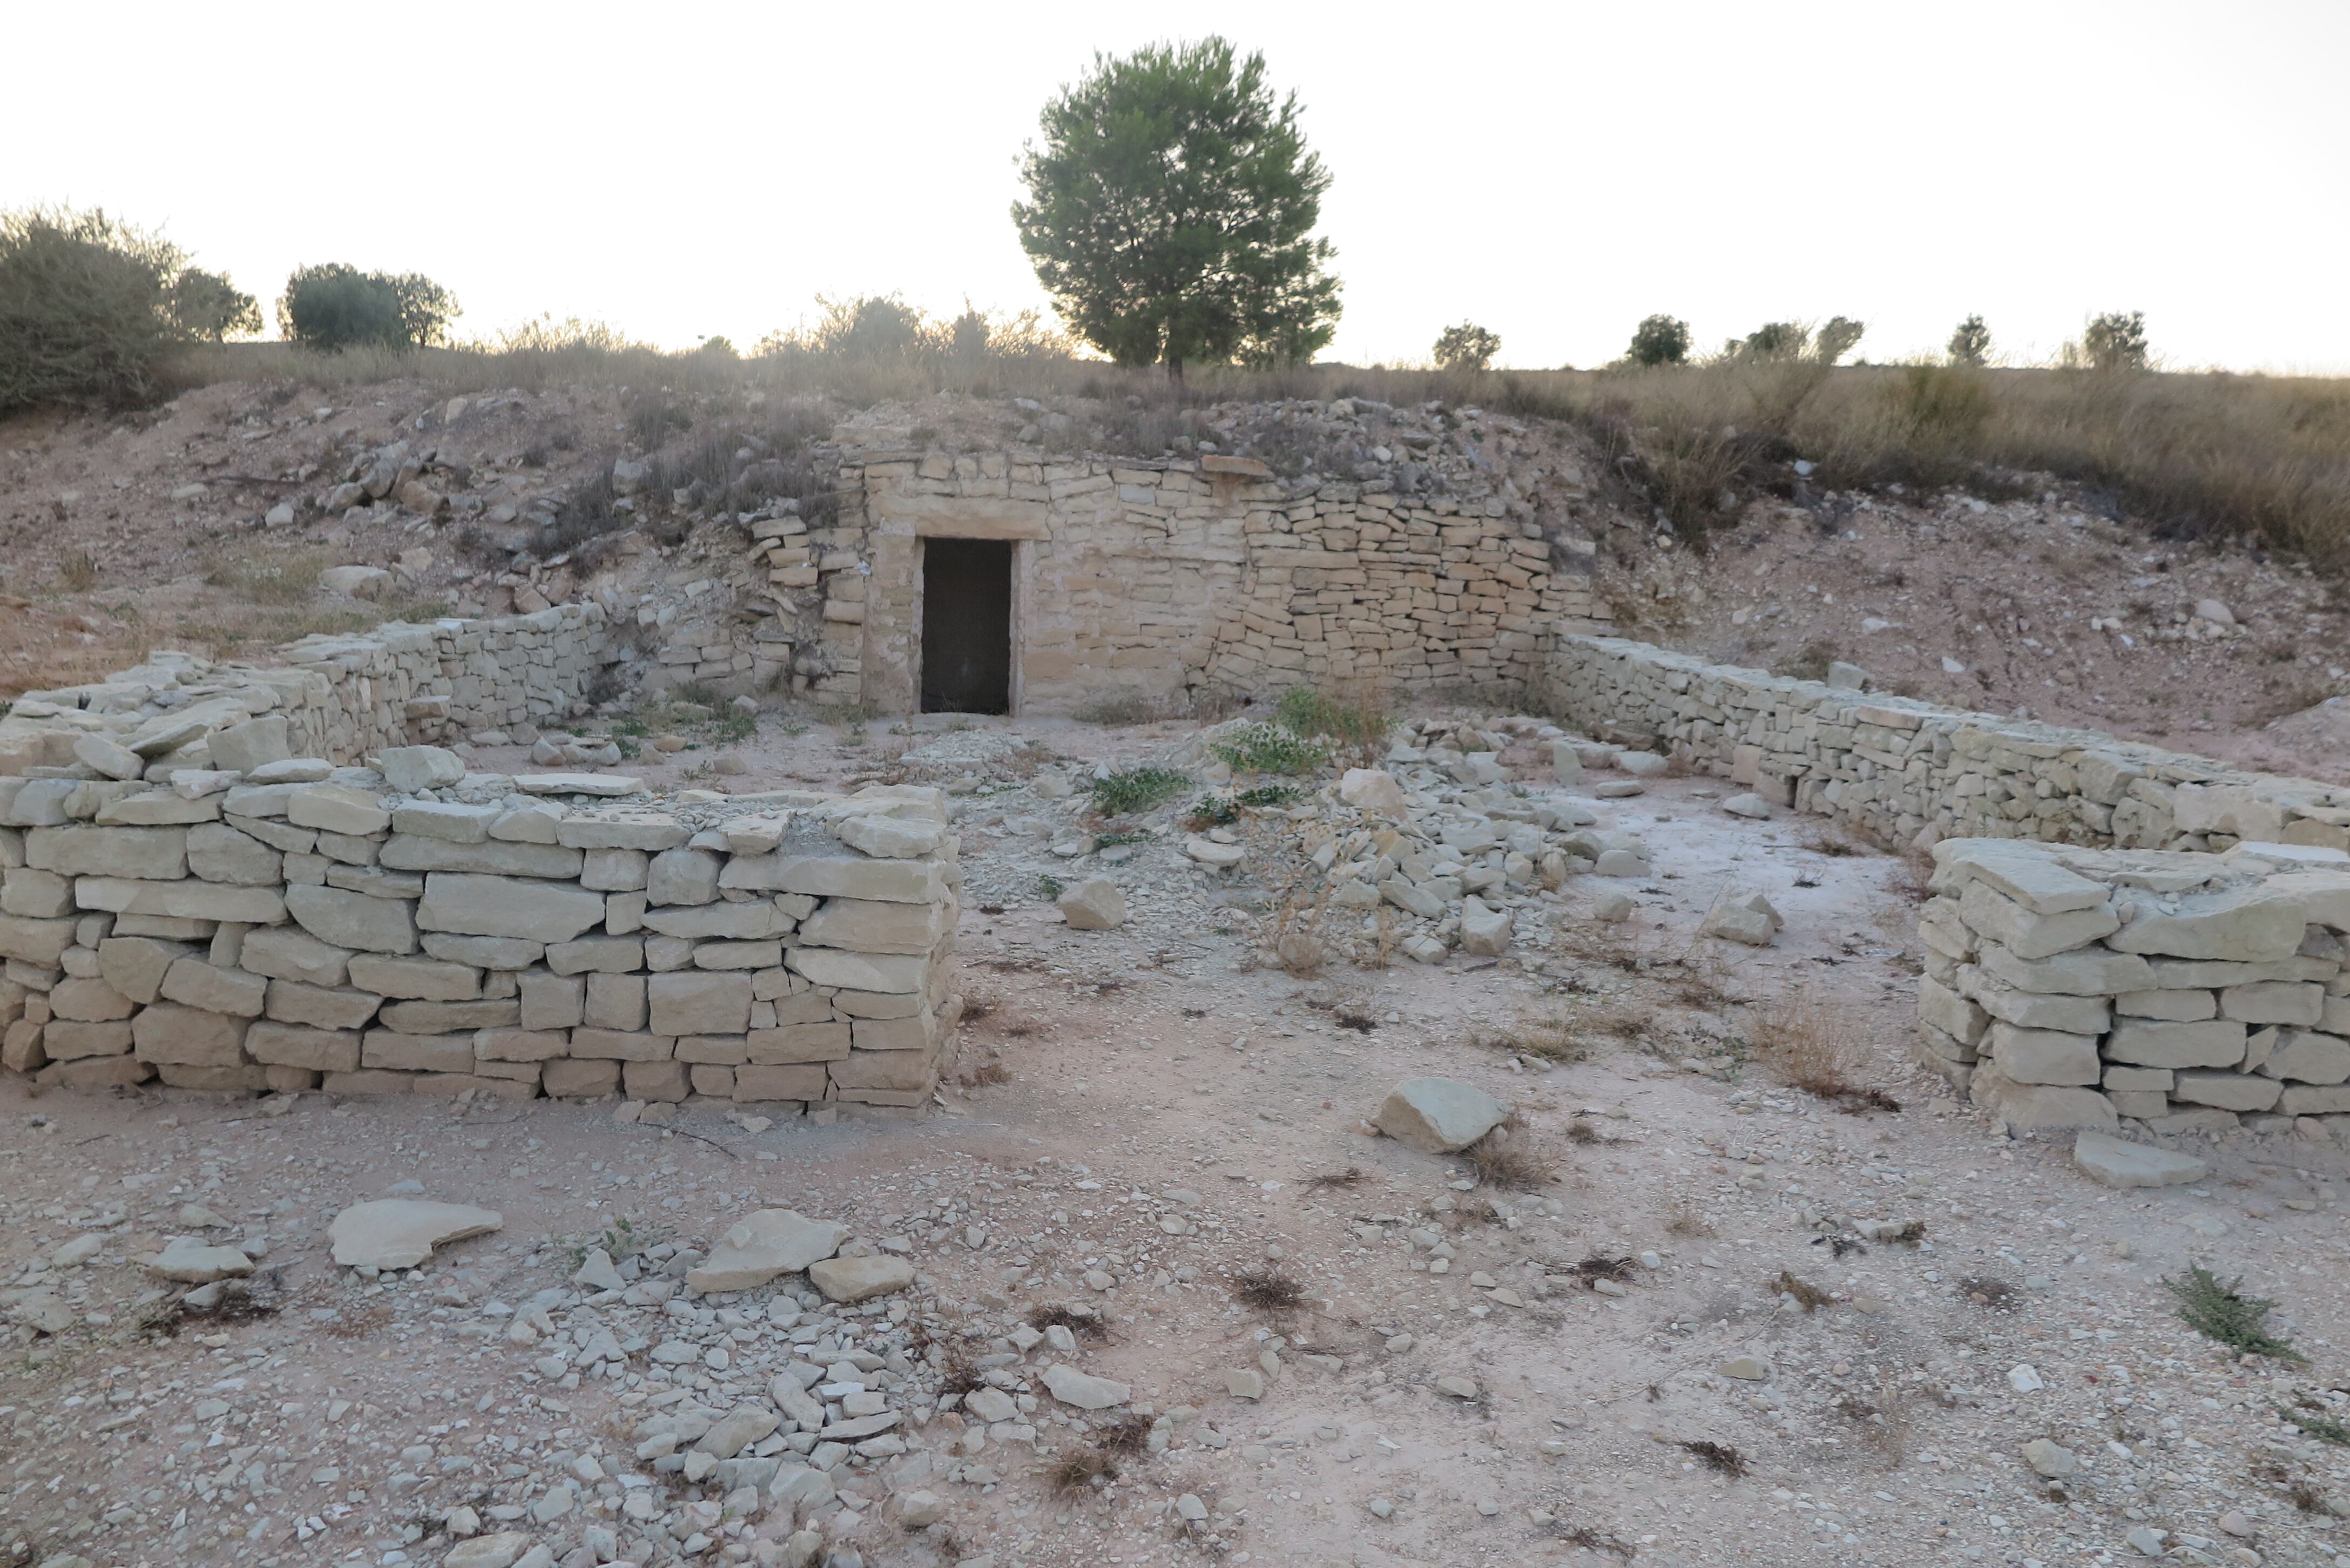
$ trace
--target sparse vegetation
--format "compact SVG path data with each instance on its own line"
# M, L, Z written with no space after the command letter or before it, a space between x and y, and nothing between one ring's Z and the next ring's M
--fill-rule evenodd
M2162 1282L2178 1301L2178 1315L2198 1332L2238 1353L2303 1364L2308 1359L2290 1343L2267 1332L2266 1316L2277 1303L2274 1300L2241 1295L2242 1276L2223 1286L2214 1273L2199 1265L2190 1265L2185 1275L2178 1279L2165 1278Z
M1527 1139L1522 1131L1506 1126L1495 1129L1463 1152L1479 1184L1511 1190L1535 1190L1556 1182L1557 1160Z
M1692 341L1687 322L1659 313L1644 318L1635 330L1626 355L1629 363L1645 369L1686 363Z
M1783 1082L1821 1099L1844 1100L1865 1097L1867 1092L1856 1079L1866 1061L1866 1046L1852 1014L1817 997L1789 993L1758 1010L1749 1027L1758 1061Z
M1347 765L1367 768L1378 766L1397 720L1384 695L1370 687L1336 694L1300 686L1285 691L1276 707L1276 722L1296 735L1330 742Z
M1154 765L1120 771L1094 780L1091 788L1096 808L1106 815L1118 816L1149 810L1183 791L1191 782L1181 772Z
M322 352L337 352L352 348L413 348L439 343L460 309L454 296L440 285L418 274L363 273L343 263L302 266L290 275L277 307L281 327L287 339Z
M1278 723L1249 722L1233 727L1222 739L1211 743L1211 752L1237 773L1293 775L1311 774L1328 763L1328 750Z
M1677 1446L1693 1456L1708 1469L1723 1475L1738 1478L1747 1475L1747 1469L1743 1456L1737 1448L1706 1439L1681 1440Z
M1488 369L1500 346L1499 335L1473 323L1465 322L1444 330L1436 340L1431 352L1435 364L1443 370L1482 372Z
M1806 1314L1814 1314L1822 1306L1830 1304L1834 1299L1830 1293L1793 1274L1791 1271L1782 1270L1775 1281L1770 1282L1769 1288L1776 1293L1793 1297Z
M148 401L163 391L167 361L199 335L173 311L173 288L187 273L185 254L159 237L98 212L34 209L0 213L0 412L47 404L120 409Z
M1257 1312L1272 1314L1292 1312L1303 1306L1306 1299L1303 1285L1290 1275L1275 1271L1254 1271L1235 1275L1232 1285L1233 1299L1242 1305Z

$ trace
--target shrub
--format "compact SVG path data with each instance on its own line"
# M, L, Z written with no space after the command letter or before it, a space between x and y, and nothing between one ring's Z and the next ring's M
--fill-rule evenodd
M1987 362L1991 340L1988 327L1980 315L1970 315L1955 328L1947 345L1951 364L1979 369Z
M167 308L173 321L186 334L219 344L230 337L257 337L265 326L255 298L234 288L227 276L189 267L181 273L167 293Z
M442 286L421 275L363 274L345 264L321 264L300 268L291 275L278 306L282 331L291 340L321 351L335 352L365 346L398 348L421 348L440 342L449 321L462 312L454 298Z
M1631 363L1644 367L1684 364L1688 358L1691 339L1688 323L1659 313L1643 319L1634 332L1626 356Z
M1834 365L1856 346L1865 334L1865 325L1837 315L1818 328L1814 337L1814 353L1822 364Z
M1996 408L1991 391L1979 373L1964 367L1918 364L1903 367L1899 379L1887 384L1887 398L1905 433L1918 443L1938 448L1971 447Z
M1473 323L1465 322L1442 331L1433 347L1433 358L1439 369L1449 371L1482 371L1488 369L1500 346L1499 335Z
M1328 750L1276 723L1251 722L1238 725L1211 745L1211 752L1237 772L1294 775L1314 772L1328 761Z
M1275 709L1276 722L1298 735L1332 740L1352 765L1367 768L1378 766L1395 718L1377 693L1367 693L1352 701L1298 686L1284 693Z
M2290 1343L2267 1332L2266 1315L2277 1303L2274 1300L2241 1295L2242 1277L2224 1286L2212 1272L2199 1266L2190 1266L2184 1277L2161 1281L2180 1303L2177 1314L2193 1329L2235 1352L2294 1362L2305 1362L2307 1358Z
M171 288L185 266L184 254L160 238L95 212L36 209L0 214L0 411L48 403L123 408L153 397L162 365L191 336L170 310Z
M1732 357L1754 360L1782 360L1799 358L1808 346L1811 336L1809 329L1799 323L1788 322L1767 323L1743 339L1732 341L1727 351Z
M2142 312L2109 312L2097 317L2089 323L2082 341L2082 349L2091 367L2100 369L2143 369L2149 359Z
M1097 808L1107 815L1120 815L1149 809L1183 791L1190 782L1184 774L1172 769L1147 766L1119 772L1094 781L1091 790Z

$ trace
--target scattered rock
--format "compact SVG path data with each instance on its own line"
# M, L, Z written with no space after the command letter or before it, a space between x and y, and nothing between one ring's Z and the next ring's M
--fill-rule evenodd
M1225 1378L1229 1393L1234 1397L1255 1401L1262 1400L1266 1390L1266 1381L1263 1373L1255 1368L1242 1368L1225 1372Z
M381 568L354 565L348 565L327 568L320 573L320 587L328 592L354 598L371 600L380 599L392 588L395 580L392 573Z
M1091 877L1065 890L1056 900L1069 928L1083 930L1112 929L1124 924L1128 918L1127 903L1116 885L1105 877Z
M1405 1081L1391 1091L1372 1122L1379 1131L1414 1148L1439 1154L1456 1152L1485 1136L1507 1116L1510 1108L1488 1094L1458 1081L1436 1077L1416 1077Z
M1359 810L1392 815L1401 815L1407 805L1401 784L1385 770L1352 768L1346 771L1340 782L1339 795L1344 803Z
M1769 818L1771 807L1760 794L1749 792L1732 795L1721 803L1721 809L1726 813L1744 818L1760 820Z
M1073 1367L1057 1364L1045 1367L1042 1374L1042 1380L1055 1399L1081 1409L1098 1410L1128 1403L1131 1394L1130 1385L1086 1374Z
M217 1280L251 1274L254 1267L251 1258L237 1248L208 1245L194 1238L173 1238L161 1252L140 1258L141 1264L166 1278L192 1284L205 1284Z
M2021 1364L2010 1369L2006 1376L2012 1389L2017 1393L2028 1393L2039 1391L2045 1387L2044 1382L2034 1367L2027 1364Z
M914 1269L905 1258L884 1255L818 1260L806 1268L811 1282L828 1300L839 1303L853 1303L907 1288L913 1282Z
M1448 1375L1435 1379L1434 1386L1439 1392L1449 1397L1463 1400L1473 1400L1481 1397L1482 1390L1475 1378L1461 1375Z
M1758 947L1770 945L1777 931L1783 926L1783 920L1761 890L1732 886L1724 888L1716 897L1700 923L1700 933Z
M2202 1179L2208 1172L2208 1164L2199 1158L2151 1145L2135 1143L2085 1128L2077 1136L2074 1155L2074 1167L2095 1180L2114 1188L2149 1188L2180 1184Z
M1766 1381L1769 1376L1769 1367L1760 1358L1748 1355L1731 1358L1717 1367L1717 1373L1723 1377L1743 1381Z
M529 1544L527 1536L518 1532L502 1532L459 1542L442 1560L442 1568L514 1568Z
M2022 1454L2026 1462L2034 1472L2044 1478L2054 1479L2073 1475L2079 1469L2078 1459L2071 1450L2046 1438L2036 1438L2023 1445Z
M407 1199L391 1199L359 1203L342 1210L328 1228L335 1262L342 1266L384 1269L411 1269L429 1258L436 1246L501 1230L504 1219L497 1211L473 1207Z
M849 1235L846 1226L814 1220L790 1210L762 1210L733 1224L712 1249L708 1259L687 1273L687 1283L702 1292L748 1290L785 1273L800 1272L834 1254Z

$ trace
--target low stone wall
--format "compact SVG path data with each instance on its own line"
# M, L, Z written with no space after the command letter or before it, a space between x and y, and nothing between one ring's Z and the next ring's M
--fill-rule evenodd
M2134 848L2224 849L2244 839L2350 849L2350 788L2232 770L2220 763L2085 731L1974 712L1727 666L1627 639L1565 633L1557 638L1541 689L1560 713L1606 739L1626 731L1654 738L1696 766L1748 784L1780 804L1828 815L1880 844L1919 848L1943 838L1988 837Z
M2242 1117L2317 1117L2329 1134L2350 1124L2350 977L2344 938L2350 930L2350 856L2337 850L2245 843L2224 854L2085 849L1970 838L1935 846L1934 897L1920 916L1927 963L1918 998L1923 1059L2016 1128L2113 1125L2125 1116L2167 1132L2230 1127Z
M0 1067L48 1083L95 1087L161 1081L190 1089L593 1097L919 1107L930 1100L961 1006L948 988L961 869L937 791L878 787L847 798L795 792L667 801L600 799L634 784L597 774L467 775L450 752L419 746L383 753L377 768L334 768L323 760L261 759L242 774L182 771L170 785L82 777L0 777Z
M496 733L527 739L532 730L586 711L599 672L626 652L601 604L591 600L515 617L384 625L361 635L307 638L276 649L266 663L215 662L183 653L160 652L99 683L25 693L0 724L0 774L22 774L28 767L71 767L81 738L95 735L134 753L159 781L180 770L211 768L213 734L264 719L281 720L285 742L296 753L347 761L382 748ZM221 765L239 769L246 752L231 742Z

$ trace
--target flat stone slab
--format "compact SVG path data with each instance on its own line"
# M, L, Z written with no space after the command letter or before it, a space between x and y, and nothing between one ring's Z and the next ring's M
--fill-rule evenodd
M790 1210L761 1210L733 1224L718 1241L704 1262L688 1272L687 1282L699 1292L736 1291L754 1288L785 1273L800 1272L833 1255L850 1234L846 1227L827 1221L816 1221Z
M838 1303L853 1303L907 1288L913 1282L914 1270L906 1259L885 1255L824 1259L809 1264L807 1271L811 1282L829 1301Z
M504 1217L496 1210L405 1198L359 1202L342 1210L328 1228L335 1262L342 1266L411 1269L429 1258L438 1245L502 1230Z
M2200 1158L2150 1145L2132 1142L2085 1129L2078 1135L2073 1158L2077 1168L2092 1179L2115 1188L2147 1188L2182 1184L2206 1177L2209 1165Z
M1492 1096L1468 1085L1440 1077L1417 1077L1404 1081L1390 1092L1373 1122L1380 1131L1406 1145L1430 1153L1453 1153L1483 1137L1508 1116L1508 1107Z
M208 1245L193 1238L182 1237L172 1239L161 1252L140 1260L150 1270L173 1281L200 1285L225 1278L244 1276L253 1273L253 1261L242 1251L231 1247Z
M1098 1410L1127 1403L1131 1396L1130 1385L1083 1373L1070 1366L1055 1365L1045 1368L1041 1378L1056 1400L1081 1409Z
M606 797L619 797L641 793L641 782L638 777L582 773L551 773L516 775L514 780L515 787L523 793L538 795L579 794Z

